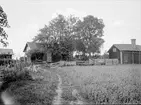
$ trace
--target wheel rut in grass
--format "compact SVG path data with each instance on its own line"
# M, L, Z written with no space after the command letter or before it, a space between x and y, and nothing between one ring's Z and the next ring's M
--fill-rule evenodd
M53 105L61 105L62 95L62 90L61 86L62 84L62 80L60 76L60 75L57 74L59 84L58 82L58 84L57 91L56 89L57 96L55 96L53 101Z

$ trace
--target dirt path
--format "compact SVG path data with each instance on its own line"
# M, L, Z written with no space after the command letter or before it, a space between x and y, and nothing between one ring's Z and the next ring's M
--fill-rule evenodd
M56 74L58 78L58 85L56 91L57 94L54 98L52 104L55 105L67 105L65 104L72 105L85 105L83 101L81 100L83 100L82 97L81 97L76 89L73 89L72 93L73 97L74 97L78 100L74 101L71 101L65 100L62 98L63 90L62 83L62 79L60 75L56 72ZM51 67L54 68L59 68L57 67Z
M62 90L61 86L62 84L62 80L60 76L60 75L57 74L58 80L59 81L58 86L56 92L57 94L58 95L54 97L53 105L61 105L61 103L62 97L61 99L62 95Z

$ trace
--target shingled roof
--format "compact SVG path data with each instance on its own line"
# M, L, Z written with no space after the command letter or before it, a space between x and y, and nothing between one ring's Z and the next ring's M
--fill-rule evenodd
M13 50L11 49L4 49L0 48L0 54L11 54L12 55L13 54Z
M37 49L41 47L41 44L33 42L27 42L27 43L31 49Z
M25 47L23 51L24 53L25 51L27 46L31 47L29 48L33 50L34 49L41 49L42 47L43 46L39 43L31 42L27 42Z
M121 51L141 51L141 45L136 45L135 47L131 44L115 44L112 46L114 46L120 50Z

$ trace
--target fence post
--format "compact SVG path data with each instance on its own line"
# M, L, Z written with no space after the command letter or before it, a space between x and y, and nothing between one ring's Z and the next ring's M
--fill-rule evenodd
M140 56L141 58L140 54L140 50L139 53L139 64L141 64L140 59L141 61Z
M123 64L123 58L122 60L123 55L122 57L122 51L120 51L120 64Z

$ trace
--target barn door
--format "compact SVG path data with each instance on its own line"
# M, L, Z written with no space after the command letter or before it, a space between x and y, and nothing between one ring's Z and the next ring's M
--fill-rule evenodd
M139 64L141 64L141 52L139 52Z
M128 64L128 54L125 53L124 56L124 64Z
M134 55L134 64L139 64L139 52L135 52L133 53Z
M125 52L123 57L124 63L125 64L131 64L132 62L132 53L130 52Z

